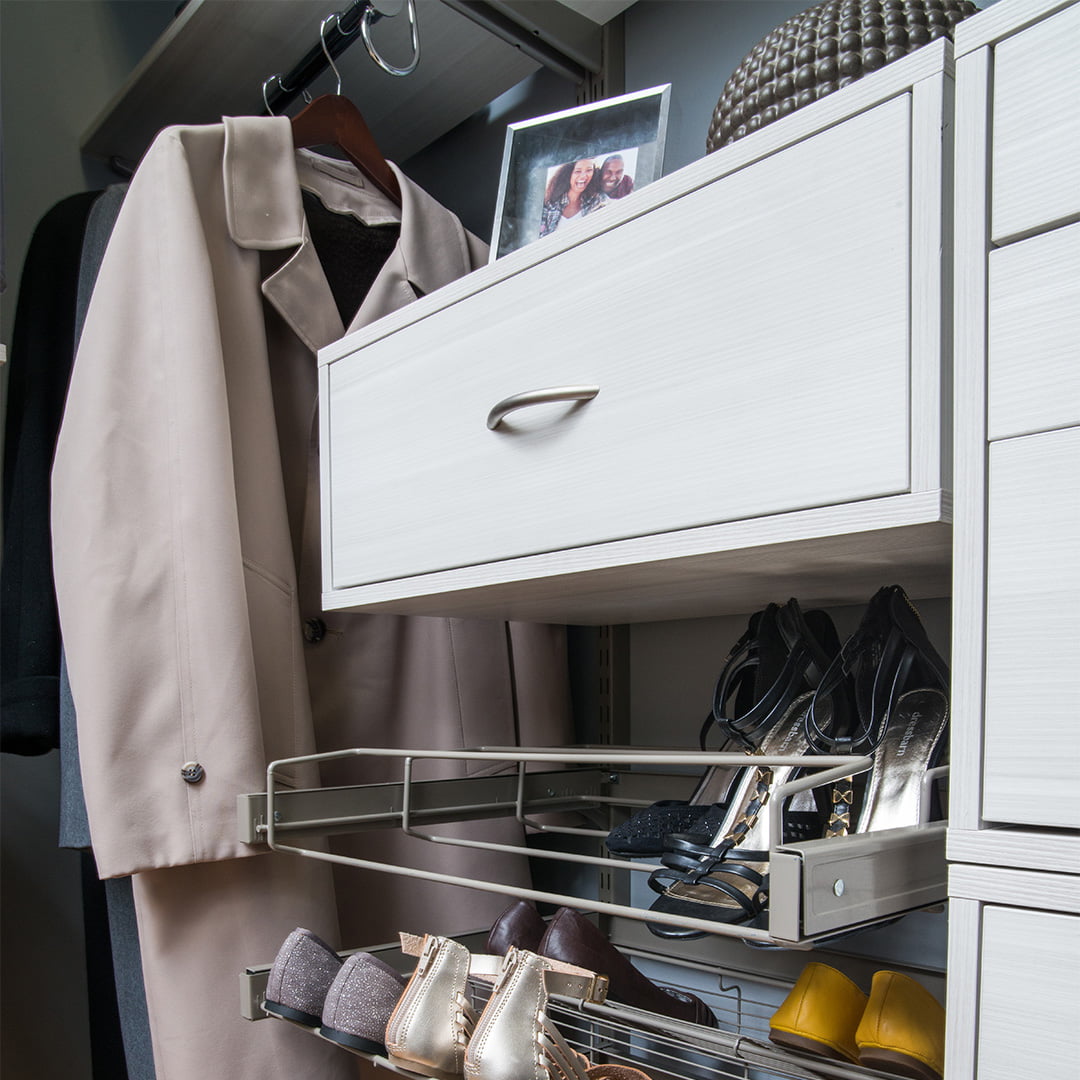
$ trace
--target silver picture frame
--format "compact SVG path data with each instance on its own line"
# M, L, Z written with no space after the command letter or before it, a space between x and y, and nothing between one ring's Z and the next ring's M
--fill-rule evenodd
M625 198L662 175L671 83L512 124L507 127L490 249L490 262L550 235L571 218L586 217L616 199Z

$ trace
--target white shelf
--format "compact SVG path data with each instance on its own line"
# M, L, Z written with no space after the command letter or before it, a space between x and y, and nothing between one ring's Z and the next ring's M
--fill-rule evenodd
M336 4L297 0L190 0L82 137L82 152L104 159L116 157L136 164L159 130L168 125L215 123L224 115L257 115L263 113L262 84L271 75L288 72L319 39L320 20L332 11L346 8L346 0ZM359 106L379 146L388 158L402 162L541 67L540 63L439 0L416 0L422 60L414 73L402 79L386 74L372 61L359 41L336 60L343 77L343 92ZM373 36L391 61L404 62L408 55L408 33L404 18L384 19L373 27ZM559 10L558 34L562 35L569 19L577 22L566 43L576 44L584 33L600 34L597 24L569 10ZM329 74L318 81L317 86L332 89Z

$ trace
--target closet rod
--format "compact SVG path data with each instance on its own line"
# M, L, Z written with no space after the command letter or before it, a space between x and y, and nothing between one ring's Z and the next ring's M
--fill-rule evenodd
M360 23L365 11L370 6L370 0L354 0L339 12L339 17L325 28L325 51L322 41L317 41L296 65L285 74L278 76L266 89L265 102L271 115L279 114L301 94L313 81L329 67L327 51L334 60L355 41L360 40ZM373 23L384 17L374 5L369 19Z
M441 0L448 6L512 45L541 64L577 85L589 78L591 69L556 46L532 34L484 0ZM326 53L318 40L298 63L287 72L267 85L265 101L271 114L279 114L299 96L329 66ZM371 0L353 0L341 13L335 24L328 27L325 36L327 49L334 60L359 38L360 21ZM372 5L371 24L385 17L376 5Z

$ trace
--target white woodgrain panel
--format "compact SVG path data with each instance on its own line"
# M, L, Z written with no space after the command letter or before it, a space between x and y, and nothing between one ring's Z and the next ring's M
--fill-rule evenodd
M940 597L949 593L951 557L950 503L944 492L891 497L554 552L322 593L324 607L402 613L598 624L699 617L754 609L765 595L797 595L808 605L827 607L861 604L886 579L900 580L913 598Z
M1063 1080L1077 1074L1076 1032L1080 1013L1080 917L987 906L983 911L982 950L979 1003L978 1080L1014 1080L1023 1077Z
M1072 6L1001 42L995 49L993 104L993 161L992 236L998 244L1046 225L1062 222L1080 214L1080 60L1080 5Z
M975 1044L978 1027L978 998L981 933L981 905L976 901L949 898L948 971L946 1006L946 1055L945 1074L952 1080L975 1080Z
M953 861L1009 867L1020 867L1069 874L1080 874L1080 833L1070 833L1060 830L1037 831L1015 827L997 827L977 830L960 830L950 828L947 840L947 857Z
M903 492L908 487L909 99L905 95L565 252L331 365L329 423L334 587L788 510ZM600 384L600 396L581 408L546 407L513 414L505 430L490 433L483 422L491 405L510 394L542 386Z
M955 55L957 59L975 50L994 43L1076 2L1076 0L997 0L992 5L957 25L954 30Z
M1074 224L989 253L988 405L988 436L995 439L1080 423L1080 224Z
M1080 913L1080 874L1067 874L956 864L951 864L949 870L949 896L985 902L1074 914Z
M1080 427L993 443L990 452L988 539L986 681L983 816L989 820L1031 825L1080 827L1080 801L1076 796L1075 768L1080 759L1080 726L1076 719L1080 688L1080 567L1075 556L1080 548Z
M950 824L972 830L981 823L983 693L986 440L986 331L988 216L988 98L990 79L989 48L964 56L956 65L954 246L954 304L953 379L955 400L954 474L955 490L963 495L955 506L951 710Z
M911 263L915 270L912 277L911 336L912 449L911 476L913 490L951 488L952 449L951 340L951 327L945 315L949 301L945 291L951 287L950 254L946 239L951 218L952 154L942 152L943 131L950 130L953 111L953 80L934 77L916 82L912 92L912 192Z

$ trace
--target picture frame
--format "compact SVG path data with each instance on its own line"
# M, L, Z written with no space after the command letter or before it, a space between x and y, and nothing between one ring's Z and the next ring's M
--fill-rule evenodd
M507 129L489 257L491 262L555 232L558 227L601 209L613 199L621 198L661 177L671 84L662 85L508 125ZM586 181L589 161L594 166Z

